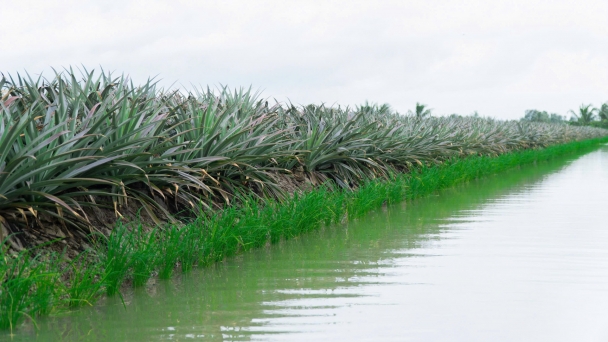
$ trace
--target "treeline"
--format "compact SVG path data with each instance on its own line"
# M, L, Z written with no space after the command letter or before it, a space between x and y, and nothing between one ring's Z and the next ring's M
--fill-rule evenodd
M551 123L565 123L577 126L591 126L595 127L608 128L608 103L604 103L598 108L594 107L590 104L583 104L576 110L571 110L567 113L571 115L569 119L565 116L554 113L549 113L546 111L540 111L535 109L527 110L526 109L524 117L520 121Z

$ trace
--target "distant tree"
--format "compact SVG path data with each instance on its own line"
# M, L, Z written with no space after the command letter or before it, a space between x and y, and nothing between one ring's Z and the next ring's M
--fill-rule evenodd
M564 116L559 115L555 113L551 113L550 115L550 119L549 119L551 123L563 123L566 121Z
M432 114L432 109L426 107L428 106L417 102L416 105L415 112L409 111L408 112L409 115L414 115L418 118L422 118L431 116Z
M595 113L597 110L597 108L593 108L591 104L587 105L581 104L577 113L572 110L569 111L570 115L571 113L575 119L574 121L578 122L580 124L587 125L594 121L595 117Z
M601 106L598 113L599 118L604 121L608 121L608 103L605 103L601 105Z
M540 111L535 109L525 110L525 115L521 120L523 121L553 123L561 123L565 121L564 117L558 114L554 113L549 113L546 111Z
M481 117L477 110L474 111L474 112L470 114L470 116L475 118L479 118Z
M534 109L530 109L532 110L526 110L524 116L523 121L538 122L549 122L550 118L549 114L545 111L541 111Z

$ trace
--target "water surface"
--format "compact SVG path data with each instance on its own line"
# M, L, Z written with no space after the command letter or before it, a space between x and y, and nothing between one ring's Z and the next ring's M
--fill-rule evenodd
M205 269L126 294L126 309L118 299L109 299L94 307L38 321L40 328L37 335L29 325L19 330L12 340L119 341L203 340L378 341L598 341L608 339L608 225L605 220L608 209L608 146L588 154L522 168L441 192L436 195L383 209L354 222L320 231L264 249L251 252Z

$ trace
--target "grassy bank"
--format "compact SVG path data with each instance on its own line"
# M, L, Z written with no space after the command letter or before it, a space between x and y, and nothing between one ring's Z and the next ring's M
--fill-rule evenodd
M341 188L333 183L281 200L271 199L263 200L251 194L240 195L239 207L232 206L220 211L202 211L190 222L183 225L169 225L149 230L140 225L126 226L119 223L109 236L99 235L99 245L69 262L62 261L62 254L24 251L12 256L3 251L0 260L0 328L13 330L25 318L35 319L67 308L93 304L102 294L113 295L119 293L122 286L129 284L136 287L145 285L149 277L169 278L177 269L183 272L215 262L247 250L260 247L297 236L325 225L337 224L360 216L383 205L424 196L439 190L477 178L571 153L587 151L608 140L602 138L552 146L547 148L519 151L500 155L496 157L482 156L450 159L439 165L416 167L405 173L392 172L386 179L365 180L354 190Z

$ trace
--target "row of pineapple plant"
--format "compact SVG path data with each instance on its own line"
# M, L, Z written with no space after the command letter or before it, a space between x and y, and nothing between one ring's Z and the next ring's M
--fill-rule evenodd
M470 117L420 117L400 115L387 106L365 105L354 108L329 107L322 105L297 106L281 103L271 105L251 90L201 89L189 92L163 90L152 80L136 86L128 77L87 71L77 73L70 69L49 78L16 75L0 79L0 241L7 240L15 250L24 247L18 233L24 231L34 232L49 222L59 222L69 234L88 235L96 230L87 213L93 208L111 210L119 219L130 202L141 208L155 221L175 220L175 213L230 202L235 193L250 193L260 197L285 198L287 193L275 182L274 174L301 172L314 186L330 181L345 189L356 187L365 179L386 177L395 172L405 172L417 166L440 163L451 158L472 155L497 155L517 150L539 148L561 143L605 136L608 131L599 128L528 122L505 121Z

